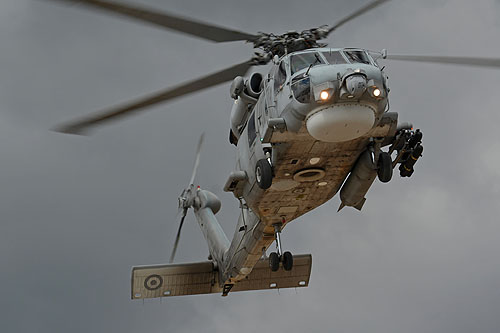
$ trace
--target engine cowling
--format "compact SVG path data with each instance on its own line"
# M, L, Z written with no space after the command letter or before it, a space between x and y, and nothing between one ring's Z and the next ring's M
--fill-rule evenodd
M230 119L231 125L231 129L233 134L236 138L238 140L240 136L240 127L244 121L246 117L247 113L249 109L249 104L241 98L239 96L232 106Z
M240 95L243 91L245 87L245 85L243 77L239 76L235 77L237 78L234 78L230 88L230 94L232 98L236 100Z
M259 73L253 73L246 82L240 75L233 80L230 90L231 97L235 99L234 103L231 110L230 122L231 122L230 142L236 144L240 136L240 130L245 121L248 114L256 103L263 89L263 76Z

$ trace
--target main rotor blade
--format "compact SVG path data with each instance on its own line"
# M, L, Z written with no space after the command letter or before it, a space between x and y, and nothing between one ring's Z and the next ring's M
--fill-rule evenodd
M371 10L390 0L375 0L361 8L337 22L336 24L329 28L328 33L329 34L344 24Z
M194 180L196 175L199 164L200 158L201 149L204 139L204 133L202 133L199 139L199 140L197 148L196 156L192 174L189 184L189 185L193 185L194 184Z
M500 58L486 58L466 57L444 56L430 56L408 55L387 55L386 59L391 60L411 61L432 63L449 64L487 67L500 68Z
M131 115L145 108L167 101L201 90L220 84L233 79L234 77L244 75L254 63L252 59L206 76L180 85L176 87L154 93L154 94L138 99L126 104L108 109L103 111L97 112L55 128L55 131L71 134L78 134L82 135L88 129L93 126L99 125L127 116Z
M187 208L184 208L183 211L179 226L175 241L174 245L169 261L169 263L172 263L174 259L177 249L180 238L181 231L185 218L187 214Z
M93 0L51 0L56 1L70 3L79 3L93 8L102 10L125 16L137 20L145 22L166 28L206 39L217 42L222 42L237 41L241 40L246 41L252 41L258 38L258 36L230 29L199 21L170 14L165 12L161 12L151 9L109 1Z

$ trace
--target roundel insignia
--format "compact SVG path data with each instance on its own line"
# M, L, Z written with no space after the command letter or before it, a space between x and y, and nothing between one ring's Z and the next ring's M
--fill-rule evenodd
M148 290L153 291L151 290L156 290L162 286L163 282L162 276L155 274L147 277L144 282L144 287Z

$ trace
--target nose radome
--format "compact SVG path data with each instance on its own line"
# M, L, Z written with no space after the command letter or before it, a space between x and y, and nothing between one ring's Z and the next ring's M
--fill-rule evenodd
M370 106L357 103L338 103L326 107L311 111L306 118L306 123L307 129L311 136L318 140L326 142L340 142L352 140L365 135L373 126L375 122L375 110Z

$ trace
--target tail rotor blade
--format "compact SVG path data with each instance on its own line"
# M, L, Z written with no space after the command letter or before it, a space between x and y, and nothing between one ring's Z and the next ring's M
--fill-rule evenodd
M204 133L202 133L199 139L199 140L197 148L196 156L192 174L189 184L189 185L193 185L194 184L194 180L196 175L199 164L200 158L201 149L204 139Z
M195 161L191 178L188 187L183 191L179 197L179 211L182 210L182 214L179 226L174 245L170 258L170 264L174 260L180 238L181 232L188 209L192 206L194 199L193 195L195 190L193 185L196 175L200 160L201 149L204 139L204 132L200 136L198 143Z
M180 238L181 232L185 218L187 214L187 208L184 208L183 211L179 226L175 241L169 261L169 263L172 263L174 260L178 245Z

